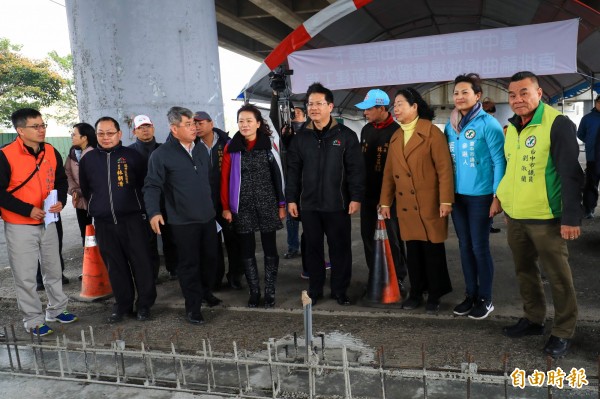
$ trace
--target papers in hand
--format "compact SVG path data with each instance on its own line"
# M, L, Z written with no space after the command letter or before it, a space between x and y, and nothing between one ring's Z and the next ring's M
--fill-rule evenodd
M49 211L50 207L51 207L57 203L57 190L52 190L44 201L44 208L45 214L44 221L46 226L53 222L57 222L59 217L59 213L54 213Z

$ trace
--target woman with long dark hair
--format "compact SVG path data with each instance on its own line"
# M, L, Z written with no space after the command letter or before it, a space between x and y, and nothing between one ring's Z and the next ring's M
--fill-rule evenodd
M282 220L286 217L283 176L279 154L272 141L270 128L262 116L259 109L252 105L244 105L237 112L239 130L225 148L222 163L221 188L221 199L223 207L223 218L233 224L241 244L241 254L250 293L247 307L257 307L261 298L258 269L255 254L255 232L260 231L264 255L265 275L265 284L264 307L269 308L275 306L275 286L279 262L276 244L276 231L283 228Z
M446 259L444 242L447 238L448 220L454 200L454 191L451 160L446 139L442 132L432 122L434 112L415 89L410 88L397 91L394 103L394 115L401 126L391 138L384 172L380 203L382 217L390 218L390 207L395 197L398 217L402 238L406 241L408 273L411 287L409 297L402 305L404 309L415 309L423 303L423 292L428 292L426 311L435 313L439 310L440 298L452 290Z
M457 76L454 82L453 96L455 107L445 128L448 143L454 166L455 194L455 202L452 217L459 244L462 268L465 282L465 300L454 308L454 315L466 315L474 319L485 319L494 309L492 302L492 285L494 270L489 243L490 225L491 219L502 210L495 193L505 171L506 163L504 156L504 137L502 128L498 121L484 110L481 102L482 90L481 80L478 74L471 73Z
M78 123L73 126L73 130L71 134L72 142L72 146L65 162L65 169L68 179L68 192L72 197L72 204L76 210L76 214L82 240L82 246L85 242L85 232L87 224L92 224L92 218L88 215L87 206L87 202L81 192L79 181L79 163L82 157L97 146L97 140L94 127L86 123Z

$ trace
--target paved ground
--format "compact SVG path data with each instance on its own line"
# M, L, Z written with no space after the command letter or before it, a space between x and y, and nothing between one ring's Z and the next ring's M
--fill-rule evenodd
M451 315L453 306L462 300L464 288L456 238L453 232L447 242L447 254L454 291L443 298L439 315L427 315L423 308L411 311L362 307L359 300L367 280L367 272L362 251L358 218L353 218L353 279L349 294L356 304L341 308L334 300L324 299L314 309L314 331L328 333L336 331L348 333L374 348L384 347L388 366L421 367L421 346L425 347L425 360L428 367L444 367L459 368L468 352L481 369L500 370L504 353L510 354L509 368L546 369L546 360L541 350L549 332L549 327L545 336L511 340L500 334L502 326L514 323L521 315L521 302L514 275L512 259L506 243L505 226L501 218L497 218L495 225L502 229L501 233L491 235L492 251L495 263L494 300L495 310L487 320L477 321ZM299 278L300 260L282 260L277 288L277 307L271 310L245 308L247 291L223 290L216 294L224 300L224 305L204 311L207 322L203 327L192 326L184 322L183 302L177 281L168 281L163 268L152 320L142 323L132 319L117 325L109 325L104 322L110 311L111 300L91 304L72 301L69 308L80 316L81 322L60 329L72 340L80 339L80 329L90 325L95 327L97 342L111 342L118 328L126 341L136 346L143 332L153 348L166 348L172 340L180 349L199 350L203 338L210 337L214 351L232 353L232 342L236 340L238 347L252 351L264 349L268 338L280 338L303 330L300 294L307 286L306 281ZM564 369L585 368L588 376L597 376L600 350L600 329L598 261L600 253L600 220L585 220L580 240L568 243L579 304L579 322L571 353L552 367L559 365ZM15 324L19 336L26 337L15 301L12 276L8 267L4 244L3 227L0 221L0 326ZM82 254L74 210L68 206L63 215L65 229L64 256L67 263L66 274L72 282L64 288L71 297L81 290L77 277L81 270ZM285 252L285 231L278 233L279 253ZM548 292L548 303L551 311L551 297Z

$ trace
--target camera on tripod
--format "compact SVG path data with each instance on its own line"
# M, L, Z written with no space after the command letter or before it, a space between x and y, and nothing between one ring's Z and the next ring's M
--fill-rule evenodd
M282 93L288 89L287 76L293 75L293 70L286 69L285 67L281 66L274 71L270 72L268 75L270 79L269 84L271 88L278 93Z

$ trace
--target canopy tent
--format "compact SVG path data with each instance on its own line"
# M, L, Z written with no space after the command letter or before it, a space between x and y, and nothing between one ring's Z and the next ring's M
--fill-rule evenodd
M576 95L588 90L593 80L595 91L600 91L599 77L600 67L600 12L577 0L530 0L525 2L517 0L455 0L451 2L440 0L413 1L409 0L339 0L313 16L291 34L268 56L245 88L245 96L251 100L268 101L271 95L267 74L285 60L290 54L301 48L312 48L317 49L363 43L369 43L473 31L520 26L573 19L578 18L577 57L576 70L572 73L542 75L540 82L547 100L553 102ZM337 111L341 113L356 114L354 104L360 102L371 86L334 90ZM441 79L437 81L426 81L408 84L392 84L380 87L389 92L396 88L412 86L423 93L448 82ZM506 76L491 79L497 86L506 86L508 81ZM518 48L515 55L526 55L531 48ZM304 96L300 93L292 96L293 100L300 100ZM557 37L547 37L544 42L553 43Z

